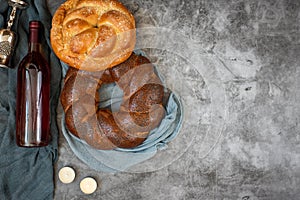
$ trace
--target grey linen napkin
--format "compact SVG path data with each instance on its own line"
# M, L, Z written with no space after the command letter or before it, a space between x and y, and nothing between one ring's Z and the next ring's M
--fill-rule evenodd
M51 6L48 1L44 0L32 1L25 1L30 5L27 9L20 12L12 28L18 35L18 41L12 61L12 66L15 66L15 69L6 69L0 68L0 199L16 199L20 200L25 199L37 200L46 199L53 199L53 192L54 188L53 177L53 165L57 156L57 145L58 131L56 123L56 109L60 91L61 73L61 66L59 61L50 49L49 32L51 25L51 17L50 6L54 10L55 5ZM43 52L51 67L51 73L52 75L51 82L51 142L47 147L37 148L22 148L17 146L15 140L15 119L17 71L17 67L22 58L26 55L28 48L28 25L30 20L40 20L43 24L45 29L44 33ZM6 0L0 0L0 28L6 27L9 8Z

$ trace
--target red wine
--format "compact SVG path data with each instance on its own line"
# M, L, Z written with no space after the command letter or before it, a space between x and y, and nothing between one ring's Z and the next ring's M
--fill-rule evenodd
M31 21L29 24L30 35L29 36L29 50L27 55L23 59L18 67L17 82L17 95L16 118L16 141L18 146L25 147L36 147L48 145L50 134L50 68L47 62L41 53L41 30L42 26L39 21Z

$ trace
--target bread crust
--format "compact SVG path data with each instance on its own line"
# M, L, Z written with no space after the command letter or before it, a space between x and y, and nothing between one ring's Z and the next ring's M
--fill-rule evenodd
M52 26L50 36L51 45L58 58L70 66L81 70L92 71L100 71L117 65L125 61L131 54L134 48L136 39L135 21L133 16L121 3L116 0L68 0L58 8L55 13L52 20Z

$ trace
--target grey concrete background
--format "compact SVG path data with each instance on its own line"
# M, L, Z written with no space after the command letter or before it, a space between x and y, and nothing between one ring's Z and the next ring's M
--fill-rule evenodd
M208 56L213 56L219 64L215 66L222 86L219 90L225 94L227 117L224 130L216 138L207 131L207 136L211 138L209 150L200 155L201 145L206 145L201 141L202 137L192 138L191 144L181 156L169 165L161 169L150 172L136 173L125 172L113 174L94 171L76 157L61 134L59 144L59 159L55 167L56 171L55 176L55 199L128 199L132 200L143 199L187 199L234 199L247 200L300 199L300 137L299 133L300 99L300 29L300 0L274 0L250 1L242 0L186 1L180 0L168 1L150 0L146 1L138 0L121 1L131 10L136 19L137 27L162 27L178 31L193 43L191 50L195 54L195 47L201 47ZM91 195L84 195L79 188L79 181L86 176L91 176L97 179L99 186L96 192ZM58 179L57 170L64 166L72 166L76 171L77 175L75 181L70 184L62 184ZM198 70L204 78L209 76ZM209 82L205 82L209 88Z

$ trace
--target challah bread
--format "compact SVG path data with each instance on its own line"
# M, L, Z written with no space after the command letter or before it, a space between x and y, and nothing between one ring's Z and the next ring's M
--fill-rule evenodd
M53 17L52 22L52 27L50 37L53 50L58 57L68 65L81 70L92 71L101 71L121 63L127 59L133 51L136 39L135 22L133 15L119 2L116 0L68 0L58 8Z
M65 112L66 125L72 134L84 140L93 147L99 149L113 149L117 147L130 148L137 146L143 142L151 130L158 126L164 116L164 108L162 104L164 95L164 88L161 81L154 71L154 67L146 57L140 56L133 53L126 61L112 68L99 72L91 72L70 68L65 77L64 87L61 94L61 102ZM103 84L115 82L123 92L123 100L118 111L112 111L108 108L99 108L99 89Z

